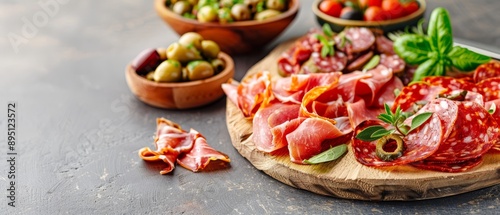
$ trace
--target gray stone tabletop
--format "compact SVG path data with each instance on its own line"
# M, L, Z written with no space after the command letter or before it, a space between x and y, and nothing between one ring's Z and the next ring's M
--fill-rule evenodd
M147 48L165 47L179 37L155 13L152 1L112 0L104 1L49 0L29 1L3 0L0 4L0 214L445 214L450 212L460 214L496 214L500 207L500 185L455 196L431 200L402 202L379 202L349 200L323 196L282 184L255 168L232 147L225 121L225 98L202 108L178 111L154 108L137 100L127 87L124 74L126 65L141 51ZM175 169L172 175L159 175L160 166L145 163L136 154L141 147L152 146L156 117L165 117L180 124L185 128L195 128L206 136L210 145L231 157L231 168L214 172L194 173L182 168ZM428 0L428 16L433 7L443 6L448 9L452 18L454 35L457 39L494 51L500 50L500 0ZM240 80L249 68L263 58L279 43L303 35L309 28L318 26L310 8L312 1L301 0L301 8L297 18L282 35L269 45L250 55L235 56L235 79ZM16 143L13 151L8 149L8 104L15 104ZM15 208L8 204L14 201Z

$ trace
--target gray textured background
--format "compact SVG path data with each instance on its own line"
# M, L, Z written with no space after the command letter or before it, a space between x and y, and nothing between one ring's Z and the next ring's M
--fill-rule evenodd
M232 147L225 123L225 99L203 108L183 111L171 111L154 108L137 101L127 87L124 76L125 65L143 49L153 47L165 47L179 37L159 19L154 10L152 1L113 0L105 1L92 1L60 0L59 9L21 44L15 49L7 37L9 33L22 34L25 19L30 21L44 11L36 1L2 0L0 7L0 144L0 214L301 214L443 214L451 212L470 214L492 214L499 211L500 185L452 197L414 202L372 202L347 200L322 196L287 186L258 171ZM159 175L160 166L148 165L137 156L138 149L152 144L156 116L168 118L188 129L192 127L204 134L213 147L229 155L232 160L230 169L207 173L193 173L179 167L170 175ZM429 11L436 6L445 6L451 13L455 38L481 43L491 50L500 51L500 0L428 0ZM304 34L308 29L317 25L310 8L311 1L302 0L299 15L292 25L272 44L251 55L235 57L236 69L235 79L240 80L249 68L261 59L275 46L281 42ZM17 102L17 179L16 208L7 207L7 174L6 115L8 102Z

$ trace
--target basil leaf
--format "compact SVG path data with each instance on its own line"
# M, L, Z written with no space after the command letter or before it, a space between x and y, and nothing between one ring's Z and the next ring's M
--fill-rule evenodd
M375 132L379 130L386 130L383 126L377 125L373 126L370 126L366 128L362 131L356 135L356 138L363 141L373 141L378 139L380 138L374 138L370 136Z
M470 71L475 69L480 65L488 62L492 59L490 57L479 54L469 50L469 49L457 46L455 46L448 55L448 56L451 60L453 66L458 69L462 71Z
M310 158L311 159L304 160L304 163L309 164L315 164L332 161L337 159L339 158L347 152L347 146L346 144L343 144L336 146L329 149L321 153Z
M452 28L450 18L448 12L445 8L439 7L432 11L429 23L427 35L429 36L432 48L440 53L444 55L452 49L453 45Z
M330 52L330 50L328 46L323 45L321 49L321 57L325 58Z
M431 58L419 65L417 69L415 71L414 76L412 80L412 82L420 81L423 77L430 75L433 75L431 74L438 63L438 60Z
M371 69L377 66L380 62L380 56L378 55L374 55L370 60L368 63L367 62L363 68L363 71L366 71Z
M411 34L406 34L396 39L393 44L394 51L407 63L413 65L420 64L424 62L429 59L428 53L432 51L431 44L427 38L423 35Z
M416 116L412 119L410 130L407 132L410 132L415 129L422 125L424 123L430 118L433 113L431 112L426 112L421 114L420 114Z

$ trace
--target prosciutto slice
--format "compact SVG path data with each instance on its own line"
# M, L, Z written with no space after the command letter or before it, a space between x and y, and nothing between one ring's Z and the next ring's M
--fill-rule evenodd
M188 132L182 129L180 125L164 118L157 118L157 125L156 134L154 142L156 149L152 151L149 147L145 147L139 150L138 155L145 161L152 162L163 161L167 166L159 172L161 174L167 174L171 172L175 169L175 163L181 161L182 166L194 172L202 170L209 167L213 169L212 166L221 166L222 163L230 163L229 157L226 155L213 149L206 143L206 139L200 133L193 129ZM214 163L214 165L209 164Z
M210 171L225 168L229 165L230 161L229 157L225 154L216 150L209 146L205 137L195 130L191 129L190 133L195 134L196 138L195 138L192 149L186 153L180 155L177 159L177 163L183 167L194 172L198 172L203 170Z

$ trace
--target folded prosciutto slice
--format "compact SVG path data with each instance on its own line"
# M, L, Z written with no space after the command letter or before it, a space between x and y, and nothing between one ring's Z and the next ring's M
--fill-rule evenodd
M212 163L217 167L227 166L222 164L230 162L228 156L211 148L206 142L206 139L200 133L193 129L188 132L183 130L181 126L165 118L157 118L157 125L156 134L154 142L157 149L153 150L148 147L145 147L139 150L139 156L145 161L155 162L156 161L162 161L168 166L159 172L162 174L168 174L174 170L176 161L184 167L194 172L195 172L205 169L218 169L212 167Z
M193 147L189 152L180 155L177 160L178 164L185 168L190 170L196 172L203 170L214 170L218 169L225 168L229 165L230 160L227 155L212 148L208 144L205 137L195 130L191 129L191 133L197 134L196 136Z

